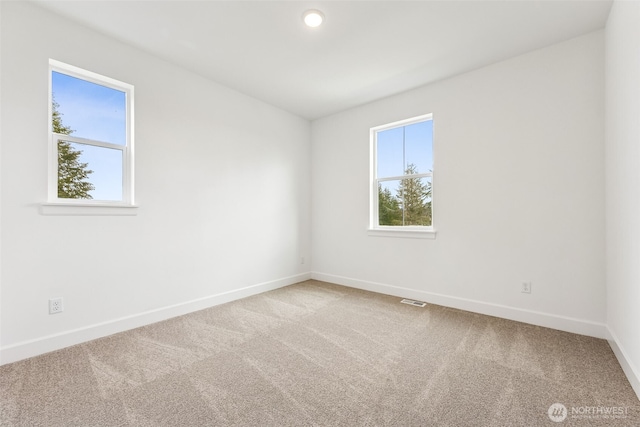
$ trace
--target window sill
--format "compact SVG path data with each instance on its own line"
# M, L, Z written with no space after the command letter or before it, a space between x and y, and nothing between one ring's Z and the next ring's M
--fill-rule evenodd
M100 204L94 204L90 205L86 204L58 203L43 203L40 207L40 212L42 215L85 216L133 216L137 215L138 206L130 205Z
M390 237L403 238L426 239L436 239L436 231L432 228L424 230L414 228L392 227L388 228L372 228L368 229L368 235L374 237Z

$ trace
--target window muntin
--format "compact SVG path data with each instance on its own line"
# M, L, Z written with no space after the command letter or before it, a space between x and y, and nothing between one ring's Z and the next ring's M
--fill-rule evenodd
M390 229L397 230L433 230L432 195L433 160L433 116L429 114L377 127L371 129L372 172L370 228L380 230Z
M50 59L50 141L49 202L89 206L96 205L133 205L133 86L107 77Z

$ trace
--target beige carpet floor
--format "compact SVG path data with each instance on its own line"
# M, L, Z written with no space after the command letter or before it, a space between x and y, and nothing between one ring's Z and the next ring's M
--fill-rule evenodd
M606 341L433 305L421 308L398 303L401 299L314 281L309 281L0 367L0 424L4 426L450 426L640 426L640 404ZM556 402L567 408L567 418L559 423L552 422L547 411Z

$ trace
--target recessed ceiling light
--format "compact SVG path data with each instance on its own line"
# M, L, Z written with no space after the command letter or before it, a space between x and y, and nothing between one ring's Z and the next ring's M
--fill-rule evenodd
M323 13L318 10L307 10L303 15L303 19L306 25L310 27L317 27L321 25L324 19Z

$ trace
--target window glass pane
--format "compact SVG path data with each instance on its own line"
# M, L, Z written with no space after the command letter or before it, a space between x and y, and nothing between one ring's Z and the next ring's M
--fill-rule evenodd
M402 127L377 132L377 177L380 178L396 176L400 176L404 174L403 131Z
M397 198L401 207L403 219L403 225L408 226L431 226L432 222L431 195L431 177L425 177L423 178L406 178L401 181L397 190Z
M394 226L400 226L403 224L402 217L401 205L397 197L400 180L388 181L380 182L378 188L378 213L379 225Z
M422 173L431 172L433 168L432 150L433 140L432 132L433 124L431 119L426 121L405 126L405 157L406 161L404 171L406 173Z
M399 226L432 227L432 176L420 177L415 175L433 175L433 123L431 114L405 120L406 125L377 131L374 139L376 152L376 175L374 179L377 187L377 194L372 194L371 201L375 201L377 196L377 206L371 205L372 210L377 209L378 224L372 224L372 227L381 226Z
M57 105L57 110L60 114L60 120L65 128L70 128L71 132L60 132L78 137L122 145L126 145L126 96L124 92L80 79L61 73L52 71L52 92L53 100Z
M123 162L121 150L100 147L59 140L58 145L58 197L70 199L89 199L109 201L117 201L122 200L123 178L122 164Z

